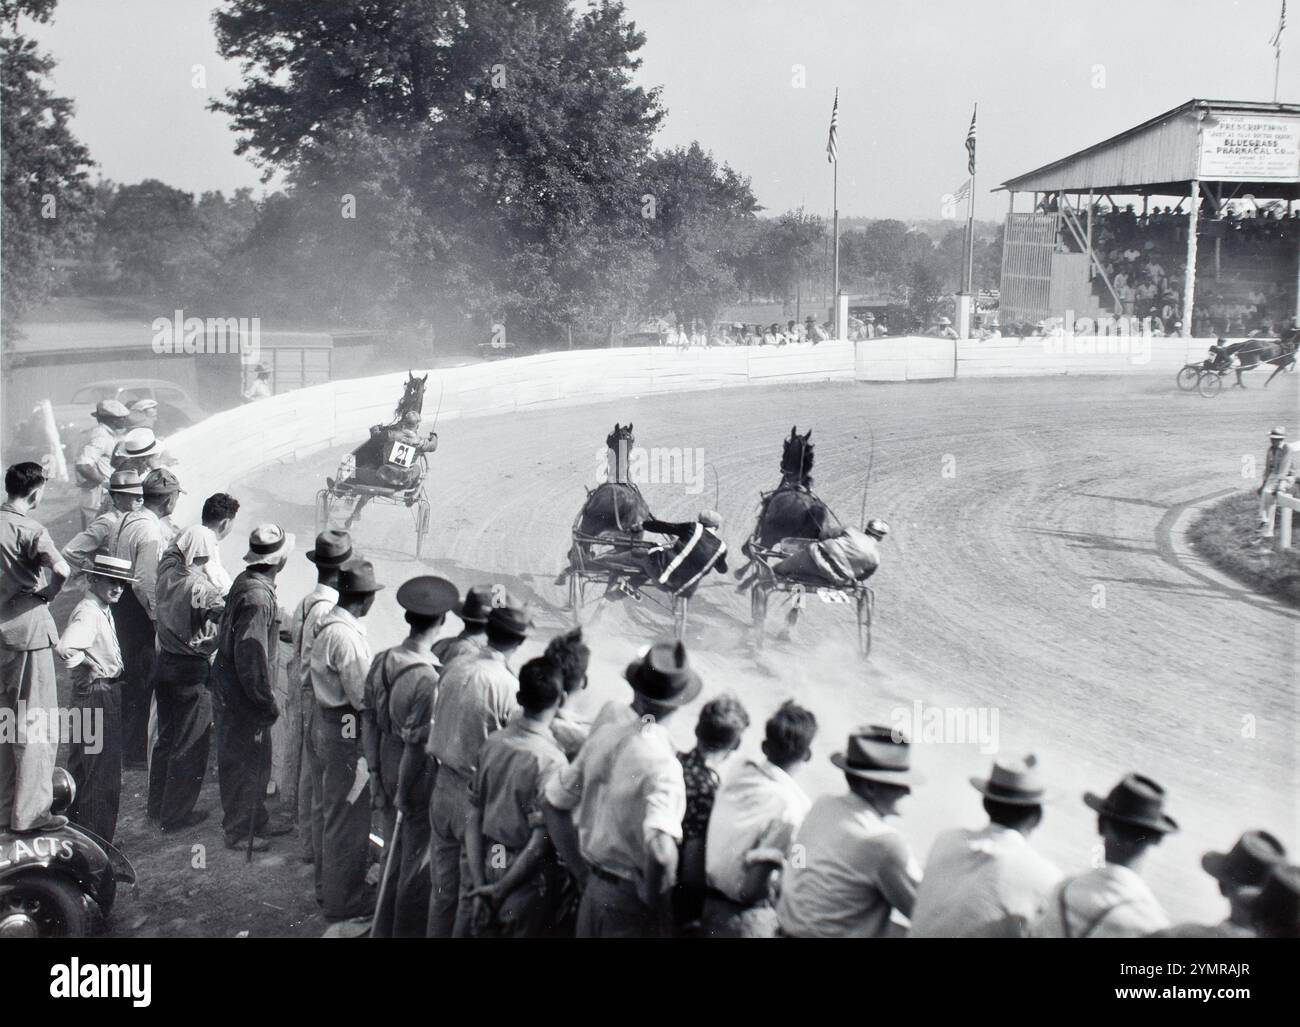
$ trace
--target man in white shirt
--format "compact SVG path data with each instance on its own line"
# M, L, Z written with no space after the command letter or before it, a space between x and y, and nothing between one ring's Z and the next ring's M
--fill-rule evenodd
M921 779L910 766L910 743L887 726L871 725L852 734L845 752L832 755L831 762L845 773L849 792L816 799L796 834L785 870L777 910L782 935L797 937L885 937L895 933L890 925L893 910L910 917L922 873L900 831L885 822Z
M701 923L702 934L709 937L774 937L779 925L770 895L773 876L789 856L793 836L812 804L791 774L811 757L811 743L817 729L816 716L789 700L768 720L762 749L765 760L746 760L723 784L716 795L707 833L705 861L708 888Z
M911 916L911 937L984 937L1019 936L1042 907L1045 898L1062 877L1060 871L1028 845L1028 837L1041 821L1045 791L1039 780L1036 757L1031 754L1017 760L996 760L988 779L970 778L971 783L984 797L983 804L991 822L981 830L956 829L942 833L933 844Z
M1137 872L1148 850L1167 834L1179 830L1176 822L1164 812L1165 792L1152 778L1129 773L1104 799L1090 792L1083 797L1086 804L1098 812L1098 831L1104 844L1105 865L1063 880L1047 897L1043 911L1029 933L1036 937L1140 937L1169 927L1169 920L1159 902Z

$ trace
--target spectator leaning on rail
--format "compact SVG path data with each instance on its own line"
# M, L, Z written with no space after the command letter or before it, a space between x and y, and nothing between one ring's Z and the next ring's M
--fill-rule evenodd
M74 463L79 488L81 495L80 506L83 529L100 513L105 499L104 489L112 473L112 455L118 440L126 429L130 411L117 400L101 400L92 413L97 423L86 435Z
M988 778L970 778L971 785L982 794L989 824L980 830L956 829L939 834L930 851L910 919L912 937L979 937L1022 936L1029 922L1036 917L1047 896L1063 876L1059 870L1029 846L1028 837L1041 821L1046 792L1040 781L1036 757L1030 754L1020 759L997 759Z
M82 713L83 735L71 740L67 766L76 784L76 796L68 815L76 823L111 843L114 839L120 805L122 770L120 699L122 656L113 624L112 607L120 598L126 585L134 583L129 564L101 552L84 572L88 581L88 593L74 608L56 650L71 672L72 691L71 706ZM94 733L86 732L94 724Z
M1256 900L1271 871L1285 864L1286 850L1279 840L1264 830L1244 832L1228 853L1209 851L1202 856L1202 868L1217 882L1220 893L1229 903L1229 917L1216 925L1186 923L1155 932L1152 937L1202 937L1231 938L1254 937L1253 917Z
M893 909L910 917L922 873L902 835L885 821L921 779L910 767L910 743L886 726L869 726L851 735L845 752L832 755L831 762L844 772L849 792L817 798L796 833L784 876L777 912L782 935L798 937L884 937L898 932L889 925Z
M814 714L787 700L767 722L761 760L748 759L728 777L717 794L708 826L706 849L707 890L700 931L706 937L774 937L779 925L771 896L773 879L789 856L794 835L812 803L791 775L811 757L811 744L818 728Z
M574 762L547 783L544 808L548 832L559 854L574 875L582 891L576 930L578 937L662 937L671 934L670 896L678 863L686 796L683 772L664 722L697 697L704 684L689 664L684 644L658 643L625 670L635 698L625 714L605 720L604 712Z
M1104 799L1088 791L1083 798L1087 805L1098 812L1097 829L1104 845L1105 865L1065 879L1047 897L1043 911L1029 932L1034 936L1075 938L1138 937L1170 926L1163 908L1137 871L1146 852L1179 826L1164 810L1165 790L1150 778L1131 773L1118 783Z
M16 729L12 737L0 738L0 827L25 832L53 829L65 824L67 819L50 813L53 773L58 745L58 703L53 654L58 637L48 606L71 572L45 528L32 515L41 500L46 479L39 464L26 462L10 466L5 473L6 501L0 507L0 712Z

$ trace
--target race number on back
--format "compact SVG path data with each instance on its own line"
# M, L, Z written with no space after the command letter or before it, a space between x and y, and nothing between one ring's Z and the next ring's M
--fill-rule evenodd
M417 455L415 447L405 442L397 441L392 445L388 457L388 463L410 469Z

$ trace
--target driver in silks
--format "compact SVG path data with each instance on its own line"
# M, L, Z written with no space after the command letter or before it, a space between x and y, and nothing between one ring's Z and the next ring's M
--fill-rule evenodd
M636 555L635 559L644 568L628 577L624 588L614 587L611 591L635 592L642 585L651 580L674 596L692 594L700 581L711 571L726 574L726 545L718 533L721 523L721 516L711 509L700 512L695 522L667 522L649 518L642 523L641 530L674 537L675 541Z
M833 587L852 586L867 580L877 569L880 563L879 543L890 531L888 524L882 520L871 519L863 531L850 527L843 527L830 537L819 541L814 541L798 552L785 558L773 567L775 574L822 581Z
M410 489L418 483L420 470L416 465L419 456L437 450L438 434L432 431L427 438L418 433L421 415L418 411L408 410L397 423L389 425L375 425L370 430L370 441L364 448L368 453L373 452L380 458L377 465L368 466L358 462L351 479L356 484L387 487L399 490ZM345 526L350 527L368 501L369 496L362 496L349 516Z

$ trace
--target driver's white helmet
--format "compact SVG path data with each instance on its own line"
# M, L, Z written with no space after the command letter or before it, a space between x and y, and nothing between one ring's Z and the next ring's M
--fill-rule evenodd
M873 519L868 521L865 527L866 532L882 539L889 533L890 529L889 525L884 521L880 519Z

